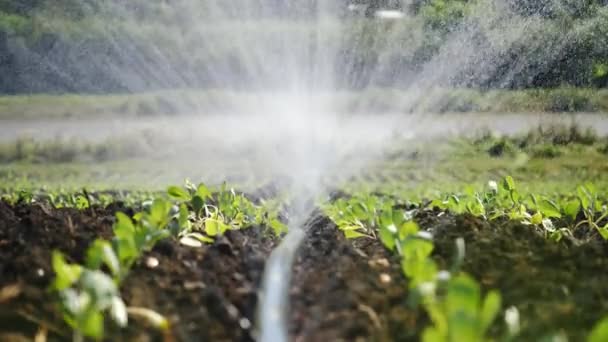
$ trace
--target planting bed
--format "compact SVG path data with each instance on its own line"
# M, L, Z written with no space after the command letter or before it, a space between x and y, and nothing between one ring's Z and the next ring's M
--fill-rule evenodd
M499 289L503 297L503 307L517 306L524 323L521 328L520 340L534 340L562 333L574 341L584 340L594 325L608 310L608 291L606 287L608 262L608 244L595 232L586 231L582 240L553 243L529 226L506 221L495 224L467 215L437 217L438 212L421 212L415 219L423 227L434 233L435 252L433 258L445 269L449 269L454 259L456 238L463 237L466 242L466 258L461 268L481 281L483 289ZM387 251L378 240L360 239L353 241L345 238L330 221L322 219L309 232L309 237L302 248L296 265L291 300L293 304L291 330L295 341L373 340L390 341L418 341L423 328L430 323L427 316L408 301L407 281L403 276L398 257ZM498 319L489 335L500 336L502 323Z
M170 239L160 242L135 265L121 289L124 300L128 305L152 309L168 317L171 323L171 330L163 335L137 321L130 322L128 330L121 330L108 326L107 340L167 340L190 341L251 340L259 284L265 260L275 241L262 235L255 229L245 229L240 231L231 231L211 245L195 248L183 246ZM53 276L51 269L51 250L59 249L75 261L82 261L87 247L97 237L110 237L114 214L118 210L133 213L130 209L114 205L107 209L93 208L82 211L74 209L53 209L41 204L11 206L0 201L0 340L18 341L34 337L40 326L46 326L51 340L70 340L71 330L64 325L47 289ZM158 260L158 266L152 267L155 263L152 258Z
M533 227L505 220L486 221L467 214L452 215L429 209L417 213L414 218L421 228L434 234L434 258L442 269L450 269L455 257L454 239L464 237L467 253L461 268L480 281L483 289L499 289L503 298L503 307L517 306L522 320L520 339L533 340L561 332L574 341L583 340L593 326L608 310L608 273L608 245L597 232L581 228L574 238L566 238L558 243L550 241ZM265 261L278 239L256 227L226 233L212 244L197 248L183 246L173 239L163 240L135 264L121 288L121 294L127 305L152 309L166 316L171 323L170 331L163 333L157 332L141 321L131 320L127 329L119 329L107 323L106 340L245 341L254 339L257 297ZM306 239L297 254L290 293L289 332L293 341L418 340L429 320L423 310L413 304L397 255L387 250L379 240L366 238L350 240L326 217L319 213L310 220ZM13 205L0 201L0 340L17 341L32 339L43 326L47 329L49 340L71 340L71 330L64 324L48 290L52 278L51 251L58 248L73 261L82 261L87 247L97 237L111 238L115 212L119 211L132 215L134 211L119 204L82 210L53 208L41 203ZM503 336L502 316L490 328L490 336Z

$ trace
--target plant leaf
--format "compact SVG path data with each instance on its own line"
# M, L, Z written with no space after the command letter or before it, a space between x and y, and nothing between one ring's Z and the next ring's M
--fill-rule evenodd
M190 193L189 195L188 191L181 187L175 186L170 186L167 191L167 194L172 198L176 200L185 201L189 201L191 198Z
M538 202L538 207L539 211L543 214L544 217L555 218L561 218L561 215L560 210L556 203L553 202L547 199L543 199Z
M94 310L89 310L86 315L80 318L78 325L83 334L91 338L99 340L103 337L104 327L104 322L103 315L100 311Z
M204 183L200 183L197 189L196 194L198 196L202 198L200 199L207 199L212 197L212 193L211 192Z
M363 237L367 236L366 235L357 231L358 230L344 230L345 237L348 239L353 239Z
M220 232L219 224L218 220L211 218L209 218L205 220L205 233L209 236L213 237L217 236Z
M388 227L382 226L379 231L379 238L386 248L392 251L395 249L396 244L395 235Z
M534 225L538 225L542 224L543 217L541 213L540 212L536 212L530 219L530 223Z
M490 291L486 296L482 305L480 316L481 332L485 333L491 324L495 319L497 315L501 308L501 297L498 291Z
M600 234L604 240L608 240L608 224L604 227L597 227L597 229Z
M53 284L53 288L58 291L64 290L72 286L80 277L83 271L81 266L76 264L72 265L67 263L62 253L58 251L53 251L52 256L52 263L53 269L56 274Z
M567 202L565 206L564 207L564 214L570 218L571 220L575 220L580 210L581 204L582 203L578 200L572 200L568 202Z
M509 192L515 190L515 183L512 177L510 176L506 176L503 180L501 185L503 189Z
M606 317L596 324L587 339L587 342L603 342L608 341L608 317Z
M119 260L110 243L107 241L101 239L97 239L87 250L86 264L88 268L93 269L97 269L101 266L102 262L106 264L114 276L117 277L120 272L120 265Z
M189 220L189 212L185 204L182 203L180 206L178 219L179 229L183 231L186 230L186 231L190 229L191 228L191 224Z

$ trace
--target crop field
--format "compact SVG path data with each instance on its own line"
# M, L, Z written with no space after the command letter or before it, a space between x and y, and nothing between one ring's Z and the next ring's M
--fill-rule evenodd
M234 341L277 342L494 342L608 342L608 0L0 0L0 342L126 341L147 342Z
M531 341L608 341L608 295L606 271L608 247L608 138L593 129L571 124L554 124L505 135L485 131L443 139L397 140L378 157L347 179L329 176L330 191L316 198L303 220L305 238L295 254L288 291L289 307L285 318L289 338L295 341L449 341ZM114 150L104 142L57 141L52 145L24 140L4 143L1 150L0 219L0 339L8 341L37 340L82 340L243 341L259 339L261 293L266 262L296 219L291 214L298 201L284 191L280 180L245 181L240 184L185 181L163 184L143 171L117 185L108 174L122 172L121 163L144 171L161 162L114 151L97 160L83 160L79 157L101 149ZM107 175L93 172L98 168L109 170Z

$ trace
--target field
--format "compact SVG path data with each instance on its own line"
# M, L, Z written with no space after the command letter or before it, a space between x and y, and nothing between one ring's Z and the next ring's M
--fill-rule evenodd
M305 237L295 256L288 291L289 306L284 318L291 341L485 341L608 341L607 241L608 237L608 141L603 114L558 115L446 114L427 118L428 125L419 117L397 123L422 134L397 136L372 157L355 148L342 153L343 160L324 176L322 190L312 196L307 211L296 211L301 199L288 192L289 184L279 175L259 167L266 156L257 154L226 122L217 138L187 119L183 124L175 118L150 125L183 134L162 136L152 128L136 131L125 123L88 135L92 122L81 119L82 126L61 130L69 136L55 138L50 123L46 136L22 136L16 133L34 122L18 121L3 132L0 155L0 341L82 340L247 341L259 338L261 292L266 261L295 223L303 220ZM351 125L375 132L370 120ZM221 150L225 138L235 144L231 149ZM211 117L200 126L219 127ZM460 121L460 130L448 133ZM50 122L60 119L48 113Z
M485 341L608 342L608 0L171 0L0 0L0 341L255 341L259 342L374 341L472 342Z

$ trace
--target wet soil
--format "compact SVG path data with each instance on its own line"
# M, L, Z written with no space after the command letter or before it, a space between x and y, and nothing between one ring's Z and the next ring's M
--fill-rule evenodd
M440 215L432 210L416 214L416 222L436 236L434 257L443 268L450 268L454 260L454 240L460 236L466 240L466 256L462 268L479 280L485 289L500 289L505 307L515 306L519 309L522 322L521 341L536 340L551 333L563 332L573 341L583 340L594 323L608 312L608 245L593 231L577 232L582 239L553 243L531 227L507 221L488 222L469 216ZM213 244L199 248L185 247L170 239L160 243L136 265L122 287L123 297L128 305L150 308L168 317L172 324L170 334L162 335L138 321L132 321L125 331L108 326L107 341L254 341L257 297L265 261L277 241L257 228L230 232ZM293 341L417 341L428 320L424 313L408 300L407 281L402 274L398 257L385 250L378 240L369 239L347 240L328 218L319 215L310 221L307 237L296 256L290 293L289 331ZM53 209L42 204L12 206L0 201L0 341L31 341L41 326L47 327L50 341L71 340L70 331L63 323L47 289L52 276L50 257L52 249L62 250L72 261L82 261L86 248L97 237L110 238L115 213L120 210L132 215L132 210L118 204L105 208L96 207L82 211L71 209ZM491 335L499 338L503 332L501 317L492 328ZM148 262L152 258L158 260L157 267Z
M417 310L408 306L407 299L407 283L401 272L399 258L384 249L378 241L369 239L360 239L355 242L345 239L342 234L328 218L320 218L310 228L308 236L299 252L294 269L291 295L291 323L290 330L293 341L414 340L423 315Z
M434 258L443 269L451 269L455 255L455 240L461 236L466 241L466 258L461 268L480 281L484 289L499 289L503 297L503 309L514 305L519 309L522 326L518 340L526 341L537 340L555 333L563 333L572 341L584 340L592 326L608 312L608 245L598 234L586 234L585 241L551 242L530 226L504 221L490 223L471 216L438 216L438 212L420 212L415 218L422 227L433 232L435 241ZM408 302L407 282L402 276L398 258L388 253L377 240L360 239L355 242L346 240L328 219L320 219L308 232L309 237L301 248L294 270L294 280L291 295L291 334L294 341L417 341L423 329L429 322L425 314ZM503 317L499 317L489 333L497 338L504 336Z
M169 334L161 335L141 322L131 321L127 330L119 330L110 326L106 338L110 341L153 341L157 340L198 341L253 341L257 292L261 279L265 260L276 241L255 228L237 231L231 231L211 245L197 248L183 246L172 240L162 241L135 266L122 287L123 298L128 305L152 309L170 318L172 328ZM12 206L0 201L0 341L32 340L41 325L49 329L49 340L71 340L69 328L64 325L47 289L53 276L50 264L52 250L57 249L63 252L73 261L82 261L87 247L97 237L110 238L115 212L120 210L132 214L129 209L118 206L80 211L72 209L52 209L42 204ZM151 257L159 260L156 268L147 262Z
M558 243L546 239L543 234L532 227L509 221L489 222L465 215L446 219L426 218L426 224L432 227L436 236L436 258L446 266L453 260L454 240L458 237L464 237L466 244L466 257L462 268L479 280L484 288L493 288L501 291L504 307L516 306L519 310L522 324L520 340L537 340L550 334L561 333L566 335L570 341L583 341L595 323L608 313L608 245L595 230L583 228L574 233L582 239L565 239Z

